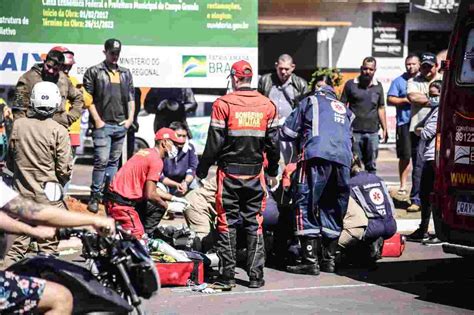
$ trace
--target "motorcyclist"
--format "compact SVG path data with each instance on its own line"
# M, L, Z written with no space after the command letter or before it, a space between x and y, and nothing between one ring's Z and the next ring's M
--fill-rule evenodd
M39 204L20 196L0 180L0 230L18 234L27 234L33 237L45 239L54 237L55 231L54 227L73 227L90 225L101 234L115 234L115 224L113 219L86 214L62 211L52 206ZM63 286L53 282L37 278L17 275L11 272L0 271L0 313L10 314L17 313L29 313L37 311L47 314L59 315L71 314L73 307L73 298L71 292ZM32 224L40 224L37 226L33 226L11 217L16 217L27 221Z

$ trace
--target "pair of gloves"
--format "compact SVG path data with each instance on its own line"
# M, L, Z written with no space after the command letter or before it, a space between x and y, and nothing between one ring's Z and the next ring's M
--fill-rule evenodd
M189 202L184 198L173 196L168 204L167 211L169 211L171 213L183 213L185 209L189 206Z

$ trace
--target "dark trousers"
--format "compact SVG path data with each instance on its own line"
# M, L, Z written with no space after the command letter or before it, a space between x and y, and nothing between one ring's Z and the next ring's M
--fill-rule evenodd
M435 173L433 165L434 161L426 161L423 165L421 178L420 183L420 189L421 213L421 219L420 228L424 232L428 232L429 223L431 215L431 207L429 199L430 195L433 191L435 178Z
M295 213L296 225L296 236L302 236L317 237L322 236L328 239L334 239L338 238L342 230L343 219L347 210L350 191L349 186L350 172L349 168L340 164L322 159L315 158L302 162L298 167L298 176L300 179L297 184Z
M354 132L353 135L354 139L353 152L359 156L364 165L364 167L367 172L375 174L376 172L376 161L378 154L379 141L379 137L377 132L373 133L364 133Z
M423 148L420 148L419 144L420 142L420 137L415 134L416 133L410 131L412 151L411 149L412 159L412 188L410 194L410 198L412 203L417 205L421 205L420 196L420 184L423 167Z
M244 176L229 174L219 168L217 172L216 210L217 214L217 238L216 247L217 253L220 258L223 275L227 277L233 278L235 274L236 258L237 228L240 218L242 221L243 227L247 235L247 271L250 278L257 279L263 279L263 269L265 262L265 253L263 240L262 227L263 218L262 214L266 205L265 191L266 191L263 173L253 176Z

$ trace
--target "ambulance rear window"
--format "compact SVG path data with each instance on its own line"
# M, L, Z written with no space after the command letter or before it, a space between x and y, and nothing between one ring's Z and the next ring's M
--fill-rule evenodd
M468 34L466 44L463 51L463 59L461 71L460 76L460 82L465 84L474 83L474 30L472 27Z

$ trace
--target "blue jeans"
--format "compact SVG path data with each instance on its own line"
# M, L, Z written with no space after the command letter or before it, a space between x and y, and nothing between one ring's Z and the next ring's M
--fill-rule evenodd
M127 130L124 126L107 124L102 128L94 130L92 135L94 144L94 165L92 175L91 193L94 194L101 192L105 177L106 176L111 180L117 171L118 165L122 152L123 144Z
M354 139L353 152L358 155L364 165L365 170L370 173L375 174L376 172L376 161L378 154L379 141L379 137L377 132L373 133L364 133L354 132L353 135Z

